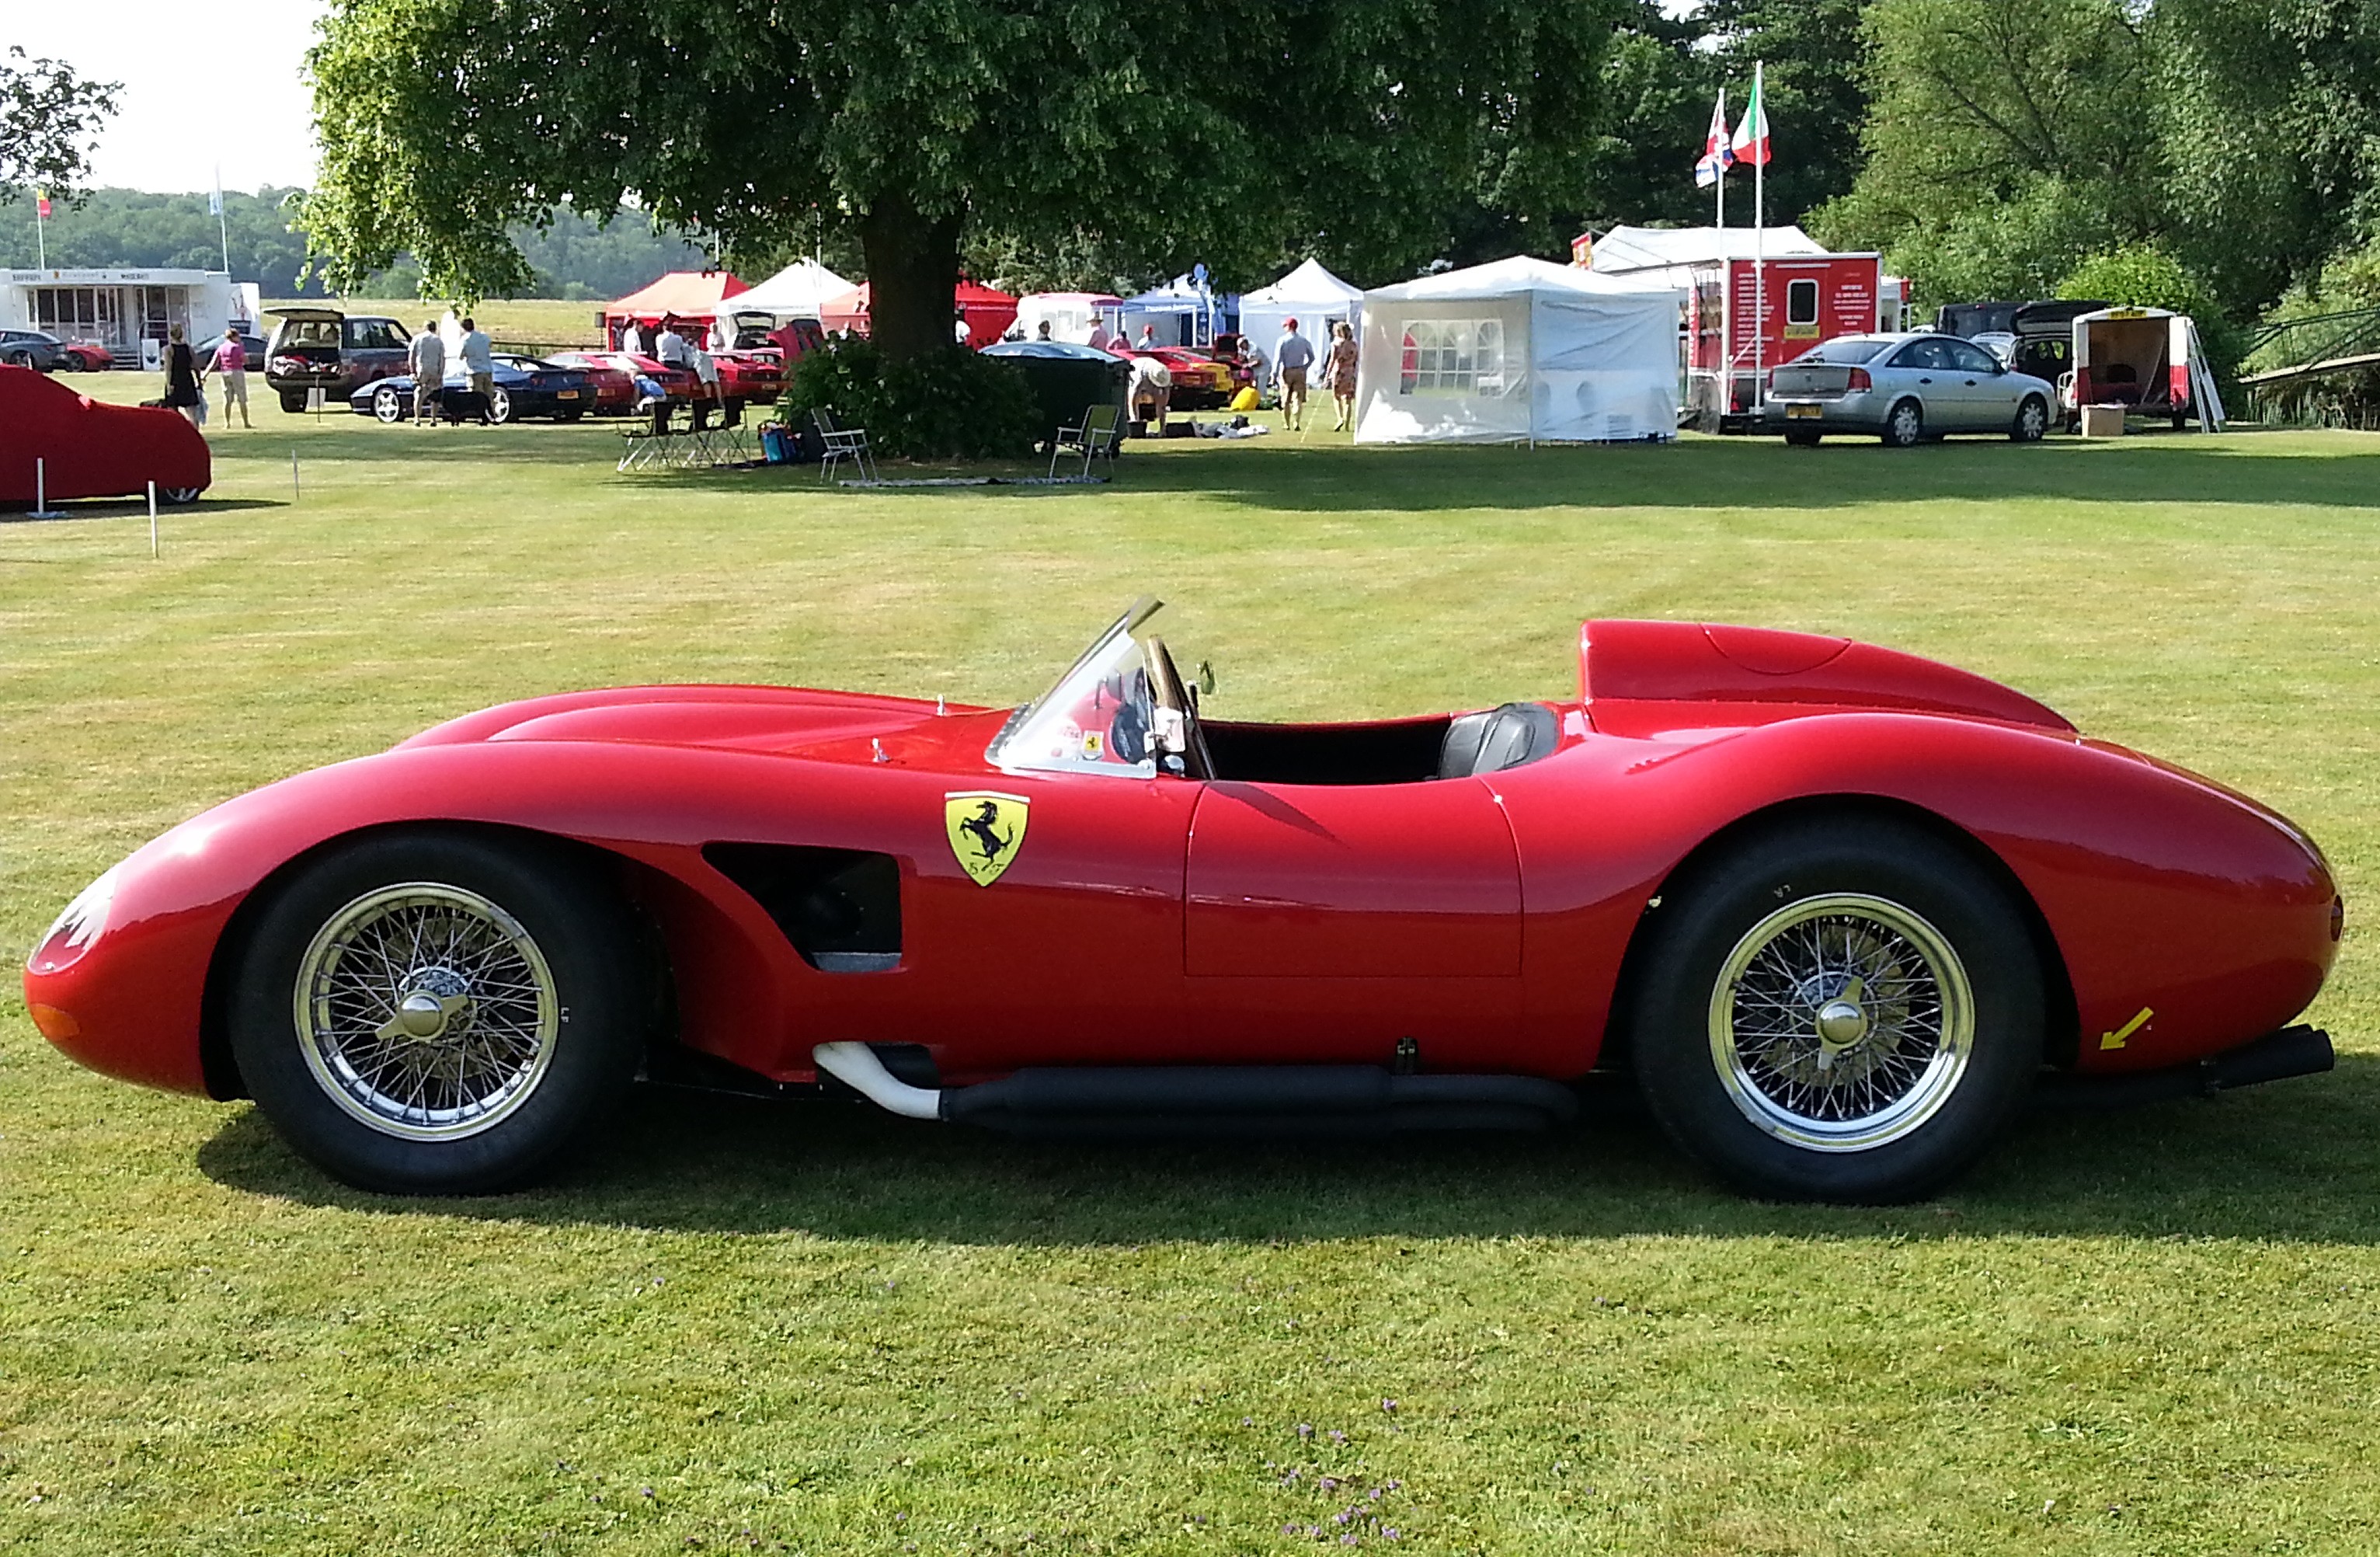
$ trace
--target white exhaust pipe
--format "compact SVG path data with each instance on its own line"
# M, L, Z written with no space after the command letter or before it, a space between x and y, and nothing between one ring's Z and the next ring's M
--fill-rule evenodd
M855 1041L838 1041L815 1045L812 1058L820 1071L834 1077L889 1112L905 1117L929 1120L941 1119L941 1091L913 1087L893 1077L868 1044Z

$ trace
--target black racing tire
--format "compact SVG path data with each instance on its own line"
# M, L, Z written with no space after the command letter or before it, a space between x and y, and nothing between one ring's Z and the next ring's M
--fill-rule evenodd
M1816 447L1820 445L1823 435L1819 431L1790 430L1784 433L1784 441L1789 446L1803 447Z
M2049 422L2049 412L2046 402L2038 395L2026 396L2021 404L2010 427L2009 436L2011 442L2036 443L2043 440Z
M1654 1113L1682 1150L1744 1192L1762 1198L1877 1205L1924 1198L1970 1165L1993 1141L2042 1065L2046 1000L2041 962L2010 891L1957 845L1904 819L1861 813L1785 824L1752 838L1665 886L1633 974L1629 1040L1639 1085Z
M261 1109L294 1149L335 1178L365 1189L423 1195L486 1194L527 1180L613 1109L636 1075L650 1025L650 981L633 918L601 872L561 845L503 839L463 829L422 828L367 835L304 866L265 906L242 955L229 1004L229 1040L242 1077ZM448 1065L477 1070L468 1087L446 1075ZM400 1027L418 1018L437 1030Z
M1888 411L1879 436L1886 446L1904 448L1915 446L1925 436L1923 407L1914 399L1904 399L1896 403Z

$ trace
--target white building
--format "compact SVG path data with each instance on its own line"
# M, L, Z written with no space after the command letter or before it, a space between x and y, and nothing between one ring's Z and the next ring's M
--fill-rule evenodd
M227 273L192 269L53 269L0 271L0 327L38 329L68 340L96 340L124 359L145 359L140 342L164 342L170 326L181 324L193 343L220 332L228 322L239 321L252 328L260 314L259 288L255 283L234 283Z

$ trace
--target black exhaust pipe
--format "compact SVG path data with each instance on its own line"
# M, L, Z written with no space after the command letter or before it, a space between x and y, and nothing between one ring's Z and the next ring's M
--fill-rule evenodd
M943 1119L1017 1135L1067 1137L1145 1138L1257 1136L1290 1138L1373 1137L1403 1131L1482 1129L1542 1130L1575 1120L1579 1101L1571 1088L1543 1078L1485 1075L1395 1075L1379 1066L1040 1067L1023 1069L999 1080L941 1091L941 1110Z
M2204 1096L2257 1084L2331 1071L2337 1059L2329 1035L2324 1029L2300 1025L2277 1030L2251 1042L2187 1065L2161 1071L2103 1077L2060 1073L2045 1078L2033 1094L2033 1106L2048 1111L2089 1110L2129 1107L2181 1097Z

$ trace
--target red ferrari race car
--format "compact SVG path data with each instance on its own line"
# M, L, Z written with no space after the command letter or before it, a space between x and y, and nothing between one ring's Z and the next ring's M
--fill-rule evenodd
M153 480L163 501L177 505L194 502L211 482L211 451L201 432L176 410L96 402L31 369L0 364L0 506L30 507L40 496L52 502L76 498L141 495Z
M1112 624L1039 700L1015 710L773 687L659 687L550 696L464 716L374 755L285 779L182 823L103 874L68 906L32 954L24 983L34 1022L67 1055L112 1077L223 1099L250 1096L297 1149L345 1181L398 1192L472 1192L522 1180L589 1128L638 1077L860 1095L898 1114L1020 1132L1324 1136L1565 1123L1590 1072L1628 1072L1682 1146L1753 1194L1868 1202L1926 1194L1972 1161L2036 1088L2136 1097L2214 1089L2328 1068L2328 1038L2288 1024L2317 993L2337 952L2343 906L2321 852L2285 819L2218 785L2078 733L2042 704L1975 675L1842 639L1675 622L1589 623L1577 699L1379 722L1275 725L1204 718L1142 602Z

